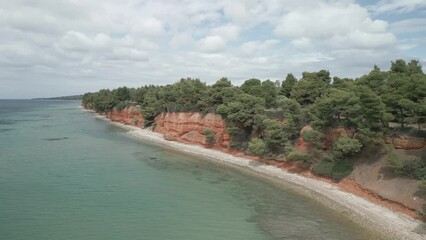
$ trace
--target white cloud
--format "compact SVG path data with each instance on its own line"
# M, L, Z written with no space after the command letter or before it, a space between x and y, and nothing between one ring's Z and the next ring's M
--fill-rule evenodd
M333 47L343 47L380 48L388 46L395 42L395 36L391 33L387 32L387 23L380 20L372 20L369 16L367 10L356 4L348 3L340 3L336 2L330 3L321 2L316 5L303 7L288 13L283 16L280 22L275 29L275 33L279 36L292 39L298 39L295 43L300 42L300 39L306 38L313 39L326 45Z
M390 29L392 32L401 33L411 33L426 32L426 18L415 18L411 19L408 19L394 22L390 24Z
M268 50L279 43L279 41L275 39L267 39L269 40L261 41L251 41L243 43L240 48L244 56L250 56L258 54L263 54L267 53Z
M375 19L371 9L355 4L355 0L220 0L216 1L204 0L147 0L143 1L129 0L36 0L3 1L0 7L0 83L8 88L0 88L0 98L13 97L37 97L69 94L127 85L138 86L145 84L166 84L183 77L198 77L210 84L222 76L227 76L237 84L250 77L280 79L289 71L297 75L304 71L315 71L324 68L342 76L356 76L369 70L373 64L384 64L393 59L408 55L407 51L414 48L421 50L426 41L418 33L424 33L423 19L409 19L403 14L399 15L402 20L390 24L389 30L386 21ZM399 12L403 9L416 11L424 3L414 1L381 1L376 7L382 11ZM416 58L425 59L424 51L415 51ZM405 33L417 33L416 39L404 37Z
M239 36L240 32L240 28L238 26L231 24L226 24L228 25L224 25L217 27L213 28L210 32L211 35L216 35L222 37L223 39L230 40L237 40Z
M175 35L170 39L169 44L172 48L176 48L188 46L192 45L194 42L194 40L191 33L187 32L183 32Z
M291 44L295 47L299 49L308 49L312 47L312 44L310 39L306 37L300 37L302 38L297 38L291 41Z
M135 22L131 30L133 34L134 33L143 37L154 37L154 38L162 36L165 32L163 25L161 21L155 18L149 18L147 19L139 19L139 21Z
M377 3L368 7L373 12L380 13L389 12L393 12L404 13L426 8L426 1L424 0L382 0Z
M242 24L246 23L249 19L250 16L247 10L245 5L242 2L238 1L229 1L225 6L223 9L225 16L231 20L233 22L238 24Z
M225 40L222 37L215 35L211 36L208 36L198 41L197 44L198 49L203 52L213 53L222 51L226 48L226 44Z

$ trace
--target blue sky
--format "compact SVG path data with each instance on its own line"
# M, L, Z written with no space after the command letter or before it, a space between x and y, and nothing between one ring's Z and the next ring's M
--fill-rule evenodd
M333 76L356 77L369 72L373 65L377 64L383 69L388 69L391 61L398 58L419 60L423 66L426 62L426 0L382 0L378 1L332 0L245 0L241 1L221 0L214 1L208 0L91 0L16 0L0 2L0 98L26 98L77 94L104 88L113 88L124 85L134 87L149 84L165 84L172 83L183 77L199 78L209 84L226 75L236 86L248 78L283 80L288 72L300 76L303 71L329 70Z

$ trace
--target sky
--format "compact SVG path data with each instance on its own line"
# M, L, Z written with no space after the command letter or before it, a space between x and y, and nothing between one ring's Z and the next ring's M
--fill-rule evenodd
M187 77L198 78L210 85L222 77L226 77L237 85L250 78L283 80L289 72L298 77L305 71L329 70L332 76L347 77L358 77L369 72L375 63L384 70L389 69L390 62L400 58L407 60L416 59L424 66L426 62L426 0L382 0L376 1L356 0L203 0L0 0L0 99L47 97L79 94L104 88L115 88L120 86L137 87L148 84L165 85Z

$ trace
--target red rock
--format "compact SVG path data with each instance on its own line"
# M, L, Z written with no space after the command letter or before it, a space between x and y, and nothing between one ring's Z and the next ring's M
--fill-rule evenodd
M395 149L403 149L405 150L420 149L426 146L426 139L413 137L408 136L404 136L398 135L400 136L391 137L391 139Z
M210 113L204 116L199 113L189 113L181 112L179 113L163 113L156 117L154 131L161 133L166 137L166 139L196 144L205 145L205 141L204 130L208 128L216 135L216 141L213 147L228 147L230 143L229 136L226 130L227 125L220 115Z
M112 121L120 122L127 125L131 125L139 127L143 127L144 125L144 118L139 109L137 106L131 106L125 108L121 110L114 109L106 114L107 118L111 120Z

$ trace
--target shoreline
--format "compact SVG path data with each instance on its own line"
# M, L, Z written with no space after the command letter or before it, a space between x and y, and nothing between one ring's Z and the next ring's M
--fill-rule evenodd
M426 238L426 236L415 231L421 231L421 227L424 223L409 216L382 206L351 193L343 190L338 186L329 182L295 173L291 173L284 169L273 165L268 165L263 162L243 157L239 157L219 150L205 148L201 146L165 140L162 134L133 126L111 121L111 120L90 110L82 110L94 113L96 118L104 120L118 127L128 130L129 135L139 140L146 141L185 153L209 159L227 164L237 168L242 168L251 172L273 180L292 188L311 198L313 198L323 204L348 217L354 222L374 232L387 238L396 239L421 239Z

